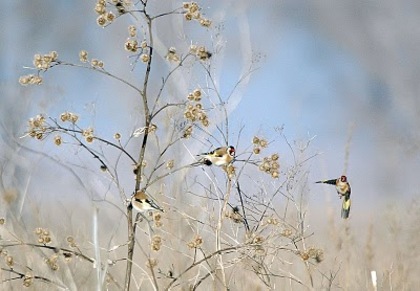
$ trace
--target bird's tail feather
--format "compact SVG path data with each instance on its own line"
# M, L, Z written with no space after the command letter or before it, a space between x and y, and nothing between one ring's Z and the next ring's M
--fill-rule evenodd
M345 199L344 198L342 205L341 216L344 220L345 219L349 218L351 203L351 199L349 198Z

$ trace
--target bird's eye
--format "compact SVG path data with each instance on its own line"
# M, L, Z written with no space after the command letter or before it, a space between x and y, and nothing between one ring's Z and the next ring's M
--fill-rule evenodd
M235 150L234 147L230 146L229 149L229 153L230 155L234 155L235 154Z

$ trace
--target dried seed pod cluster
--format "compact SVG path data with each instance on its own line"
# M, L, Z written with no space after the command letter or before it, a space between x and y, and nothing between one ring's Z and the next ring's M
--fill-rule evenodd
M204 18L200 12L201 8L199 6L196 2L184 2L183 4L183 8L185 13L184 16L187 21L195 20L199 22L201 26L206 27L210 27L212 22L208 19Z
M272 154L272 155L268 157L264 157L260 165L259 166L259 170L269 174L273 177L271 178L278 178L279 176L279 170L280 166L278 161L279 157L278 154Z

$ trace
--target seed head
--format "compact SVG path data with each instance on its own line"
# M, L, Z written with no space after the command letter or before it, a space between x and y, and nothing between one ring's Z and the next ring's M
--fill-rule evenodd
M134 25L130 25L128 28L129 34L129 36L133 38L137 36L136 35L137 30L135 26Z
M166 168L170 170L174 167L174 160L169 160L166 165Z
M54 138L54 141L55 145L60 146L62 143L62 139L60 135L56 135Z
M89 62L88 61L88 52L84 50L81 50L79 53L79 60L83 63Z
M98 25L103 27L104 26L106 25L107 21L106 16L104 14L100 14L102 15L99 15L96 21Z
M150 56L147 54L143 53L140 57L141 61L145 63L146 63L150 60Z
M124 44L126 50L130 52L137 52L138 48L138 41L134 39L129 39L125 42L125 46Z

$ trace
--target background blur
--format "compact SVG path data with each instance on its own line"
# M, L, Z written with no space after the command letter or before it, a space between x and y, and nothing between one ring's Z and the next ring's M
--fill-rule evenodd
M290 142L313 139L310 146L312 153L322 153L309 161L310 174L309 181L338 178L345 169L346 145L349 150L347 174L352 187L353 204L349 223L364 239L369 225L378 231L376 244L386 244L392 235L386 227L391 213L402 229L406 225L407 217L420 193L420 81L420 4L410 0L394 1L274 1L202 1L206 16L213 20L223 38L217 39L224 46L224 61L219 61L221 93L228 94L243 70L246 59L256 58L253 63L258 69L233 98L230 117L232 140L237 140L241 126L245 126L238 147L241 152L241 141L249 142L255 134L274 140L283 164L292 164L291 152L275 128L284 126L283 132ZM99 133L109 137L117 131L127 134L137 127L131 92L104 77L72 68L59 68L46 74L42 86L21 87L18 82L19 76L30 73L23 66L32 66L32 55L57 50L60 59L78 63L78 52L84 48L93 57L104 60L107 68L128 79L136 77L127 68L127 53L121 48L127 36L127 21L119 19L105 30L95 24L94 1L31 0L4 0L0 9L0 109L1 134L0 147L3 174L2 189L26 187L37 192L34 199L41 203L57 195L73 195L72 182L64 178L51 180L47 169L54 171L54 166L42 167L46 157L32 156L31 151L17 152L10 136L19 137L25 131L27 119L39 113L55 116L66 110L80 113L83 121L96 127ZM319 240L329 229L327 213L331 213L339 226L342 222L339 217L340 202L333 187L309 183L308 215ZM195 36L195 29L187 26L179 33L168 32L163 44L168 47ZM44 144L30 140L23 140L27 147L46 152L53 148L52 155L74 154L62 148L58 150L49 143ZM383 250L383 256L394 245L390 242ZM414 249L414 258L420 259L418 245ZM391 257L383 266L391 268L393 261ZM214 41L213 46L216 52L218 43Z

